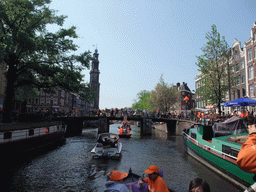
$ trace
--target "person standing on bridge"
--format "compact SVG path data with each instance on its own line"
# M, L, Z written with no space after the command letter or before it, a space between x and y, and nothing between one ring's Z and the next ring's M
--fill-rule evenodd
M157 167L158 166L152 165L144 172L148 174L148 177L139 179L139 184L142 181L144 181L148 183L148 188L149 192L169 192L169 189L168 189L166 184L162 177L159 174L159 168Z

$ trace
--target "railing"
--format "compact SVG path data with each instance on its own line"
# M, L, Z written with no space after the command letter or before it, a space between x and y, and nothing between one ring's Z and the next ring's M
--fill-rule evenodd
M36 137L59 131L65 131L66 127L63 128L61 125L55 125L53 126L45 127L29 129L22 130L10 131L1 132L0 135L0 143L5 143L9 142L14 141ZM6 137L8 138L5 138L5 134L6 134L9 133L11 134ZM33 134L30 133L31 130L33 130Z

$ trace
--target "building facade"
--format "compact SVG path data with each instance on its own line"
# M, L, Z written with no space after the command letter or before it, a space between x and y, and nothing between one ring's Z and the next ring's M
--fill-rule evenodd
M185 112L190 113L191 109L195 107L194 95L191 91L187 85L187 83L183 82L182 84L178 83L177 82L177 87L179 95L179 99L177 107L177 111L180 112ZM188 97L189 99L188 101L184 101L185 97Z
M251 35L249 39L244 43L244 48L241 47L241 43L235 38L232 45L230 50L231 56L229 62L230 72L230 78L231 88L227 92L225 100L228 101L244 97L246 96L252 99L256 99L255 93L256 63L256 23L255 21L251 30ZM206 105L205 99L200 96L201 95L196 95L196 107L204 108ZM203 82L199 74L195 79L195 83L196 91L203 88ZM225 113L232 112L229 108L223 108L222 111L227 112ZM235 108L232 109L235 110Z

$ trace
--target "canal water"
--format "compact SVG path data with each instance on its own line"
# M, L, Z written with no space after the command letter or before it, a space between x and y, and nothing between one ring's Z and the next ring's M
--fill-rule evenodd
M8 189L5 191L40 191L51 192L62 191L67 192L69 191L100 192L104 191L104 185L106 181L106 174L113 170L118 170L124 172L128 172L130 168L136 173L142 175L147 168L153 164L164 170L164 179L170 189L179 192L184 192L188 191L189 182L196 177L204 178L210 185L212 192L223 191L229 191L236 192L241 191L229 182L215 173L187 154L184 150L182 136L168 136L164 131L154 130L152 136L146 136L140 137L140 130L135 124L132 128L132 138L126 139L120 139L123 144L122 157L120 160L115 160L93 159L90 152L96 143L97 134L95 129L85 130L81 136L67 138L64 144L56 148L47 150L26 158L16 159L8 163L2 164L2 169L4 176L1 182L1 189ZM119 124L112 124L109 132L117 133Z

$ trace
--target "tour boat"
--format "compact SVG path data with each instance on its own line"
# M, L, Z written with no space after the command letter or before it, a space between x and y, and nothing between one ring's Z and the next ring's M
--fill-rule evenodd
M237 157L242 145L246 140L248 135L245 124L244 124L243 120L235 116L223 122L215 123L214 126L202 125L197 124L188 129L183 130L183 134L185 149L189 154L209 167L221 175L226 178L239 187L245 189L256 182L253 180L254 174L245 172L238 167L236 163Z
M94 158L115 158L119 159L121 156L122 143L120 142L119 137L117 134L111 133L101 133L103 134L99 134L96 146L91 150L91 154L92 153Z

